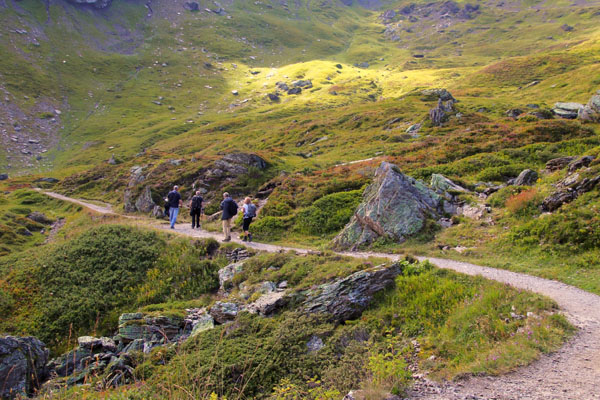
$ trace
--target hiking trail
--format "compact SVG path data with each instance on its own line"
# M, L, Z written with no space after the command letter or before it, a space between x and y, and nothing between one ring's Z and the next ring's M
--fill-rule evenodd
M559 350L551 354L543 355L536 361L513 372L500 376L471 377L457 382L437 383L424 379L418 379L409 395L413 399L448 400L492 400L505 400L570 399L585 400L600 399L600 296L585 291L560 282L505 270L496 269L453 260L427 257L415 257L421 260L428 260L437 267L451 270L469 275L478 275L525 290L541 294L553 299L559 306L569 321L578 328L577 333ZM176 225L176 230L170 230L168 224L163 225L152 223L152 227L195 238L211 238L222 240L222 234L208 232L203 230L192 230L188 223ZM311 250L251 242L250 244L233 237L231 241L256 250L270 252L293 251L301 254L308 254ZM99 213L121 215L113 212L110 205L98 205L51 192L42 192L49 196L77 204ZM341 252L337 254L359 258L376 257L397 260L401 255L371 252ZM140 217L135 219L148 221Z

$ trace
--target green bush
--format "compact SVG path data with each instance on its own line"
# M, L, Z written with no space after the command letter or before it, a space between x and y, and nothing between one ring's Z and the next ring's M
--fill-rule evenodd
M284 231L287 229L288 225L284 219L277 217L267 216L257 220L251 227L251 231L255 236L256 239L263 240L272 240L280 238Z
M339 231L347 224L361 202L362 198L362 190L353 190L355 191L341 192L327 195L314 202L313 205L301 211L296 218L296 227L300 232L309 234L318 235L327 234Z

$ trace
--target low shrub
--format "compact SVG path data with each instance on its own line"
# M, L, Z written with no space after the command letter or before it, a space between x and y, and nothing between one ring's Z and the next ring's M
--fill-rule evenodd
M362 190L353 190L355 191L341 192L327 195L314 202L313 205L301 211L296 218L296 229L303 233L318 235L327 234L339 231L347 224L361 202L362 198Z

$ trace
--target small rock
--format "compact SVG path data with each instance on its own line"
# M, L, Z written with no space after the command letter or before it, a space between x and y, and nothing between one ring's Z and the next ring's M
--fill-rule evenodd
M307 343L306 345L309 353L312 353L317 352L323 348L324 346L323 340L319 337L315 335L313 335Z

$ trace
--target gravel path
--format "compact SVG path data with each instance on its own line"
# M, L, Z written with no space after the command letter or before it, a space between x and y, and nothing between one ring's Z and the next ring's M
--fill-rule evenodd
M555 353L543 356L537 361L514 372L498 377L475 377L466 379L459 382L440 384L424 380L417 382L414 391L410 394L410 398L435 400L484 399L511 400L563 399L584 400L600 399L600 296L582 290L559 282L504 270L497 269L451 260L426 257L417 257L421 260L428 260L438 267L452 270L469 275L478 275L522 289L545 295L555 300L570 322L578 328L578 332L568 343ZM310 253L309 249L301 249L258 243L245 243L236 238L232 241L254 249L269 252L292 251L302 254ZM180 225L172 232L190 237L222 239L222 235L198 230L192 230L188 224ZM113 214L110 206L101 206L49 192L44 192L49 196L81 205L100 213ZM366 252L346 252L341 254L358 258L377 257L395 260L401 256L389 254ZM155 228L168 230L168 224L153 224Z

